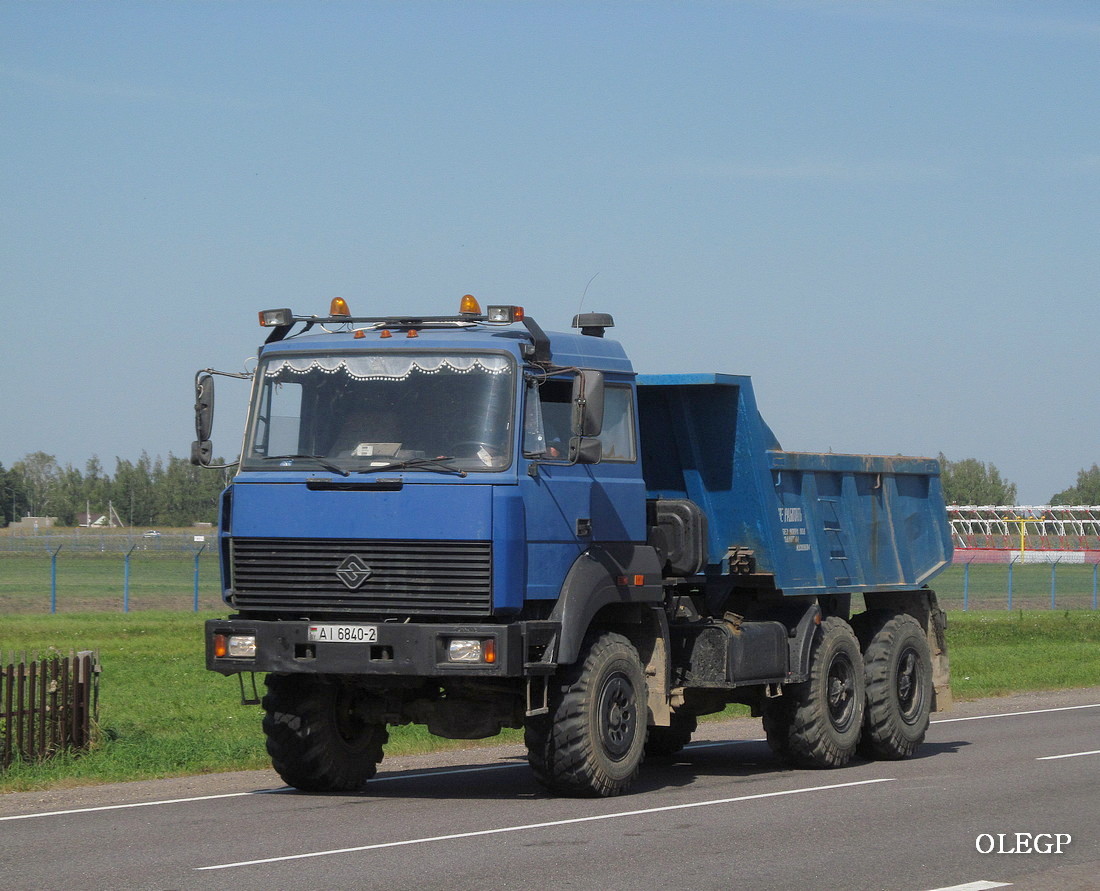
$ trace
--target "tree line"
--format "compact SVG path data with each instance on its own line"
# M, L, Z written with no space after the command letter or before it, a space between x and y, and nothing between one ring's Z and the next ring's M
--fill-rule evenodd
M26 456L6 471L0 463L0 513L4 525L25 516L55 516L60 525L72 526L95 521L100 515L128 526L188 526L196 522L213 522L217 520L218 498L233 471L195 467L186 459L169 455L166 461L143 452L137 462L116 457L115 473L109 475L97 456L87 460L83 471L69 464L61 466L55 457L40 451ZM1004 505L1016 504L1017 485L1004 479L995 465L971 458L951 462L941 452L942 481L947 504ZM1100 505L1100 466L1095 464L1079 471L1076 484L1051 496L1050 505Z
M1015 483L1004 480L995 465L970 458L958 461L950 461L941 452L939 458L942 470L941 479L947 504L963 505L1016 505L1017 487ZM1100 505L1100 466L1094 463L1091 468L1079 470L1076 484L1051 496L1047 503L1051 505Z
M136 462L116 457L114 474L108 473L99 458L94 456L86 462L83 471L70 464L60 465L54 456L37 451L16 462L7 471L0 463L0 512L4 526L25 516L56 517L59 525L72 526L94 522L100 517L127 526L189 526L197 522L216 522L219 496L232 472L196 467L187 460L169 454L167 460L144 453Z

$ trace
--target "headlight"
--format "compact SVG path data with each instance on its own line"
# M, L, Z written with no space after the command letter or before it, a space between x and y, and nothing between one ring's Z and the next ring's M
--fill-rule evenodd
M228 642L228 654L230 657L249 658L254 658L257 650L256 637L252 635L234 635L229 637Z
M486 640L474 639L451 639L448 644L448 661L459 663L495 663L495 640L491 639Z
M213 635L213 649L215 658L255 658L257 647L255 635L229 635L222 633Z

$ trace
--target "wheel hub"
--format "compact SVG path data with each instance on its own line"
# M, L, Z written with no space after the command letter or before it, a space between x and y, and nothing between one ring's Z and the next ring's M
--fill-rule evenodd
M830 719L835 727L842 730L849 724L855 711L854 690L854 681L851 664L845 659L837 658L830 667L828 679L828 707Z
M600 738L606 752L613 760L621 760L629 752L635 736L637 725L637 711L634 704L634 687L625 675L615 674L604 687L597 712L600 723Z
M899 712L902 718L908 723L912 723L921 710L923 699L919 677L920 663L916 653L910 648L904 651L899 658L896 681L896 688Z

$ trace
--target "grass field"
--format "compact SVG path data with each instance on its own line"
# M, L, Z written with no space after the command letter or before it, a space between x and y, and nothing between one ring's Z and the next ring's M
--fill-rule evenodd
M0 654L96 649L102 664L98 742L93 751L79 757L64 757L42 765L18 764L0 776L0 792L267 767L259 708L240 706L238 682L204 670L202 621L222 613L145 612L7 616L0 632ZM1023 691L1100 685L1100 612L1050 610L1041 612L952 612L948 632L955 697L966 699ZM447 747L470 747L470 742L440 740L418 727L391 728L390 754L421 752ZM500 738L519 743L521 731L508 731Z

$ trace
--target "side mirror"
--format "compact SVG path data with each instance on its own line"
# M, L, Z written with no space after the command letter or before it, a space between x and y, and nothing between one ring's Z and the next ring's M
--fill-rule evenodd
M204 466L208 466L212 460L212 443L209 439L204 441L193 441L191 448L191 455L190 460L193 465Z
M568 456L570 464L598 464L602 458L602 443L597 437L574 436L570 439Z
M572 397L572 432L575 437L597 437L602 431L604 408L604 372L586 369L578 370L573 382Z
M192 443L191 463L202 466L208 465L212 459L212 444L210 440L214 408L214 380L210 373L200 372L196 375L195 386L196 399L195 404L195 419L196 441Z

